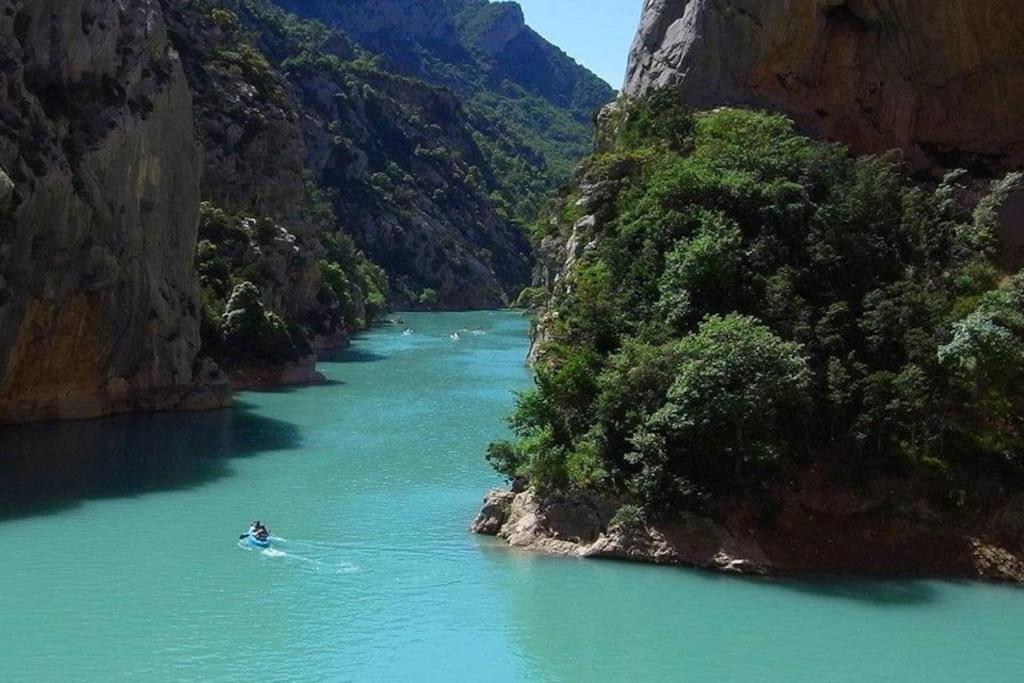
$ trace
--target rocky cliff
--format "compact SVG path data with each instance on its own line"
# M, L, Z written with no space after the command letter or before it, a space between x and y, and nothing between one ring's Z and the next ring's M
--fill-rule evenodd
M465 95L485 88L509 101L528 96L539 97L587 124L594 112L612 98L612 90L597 77L527 26L522 9L516 2L475 0L274 0L277 4L301 15L314 17L340 29L369 50L382 55L397 69L427 81L447 85Z
M395 73L336 31L293 17L264 0L164 0L196 102L196 119L205 151L204 197L215 209L273 223L285 242L291 240L295 256L256 244L261 253L237 259L238 247L207 252L234 263L233 272L252 271L245 264L260 263L259 285L268 304L327 344L339 342L352 319L366 319L362 303L376 296L359 272L347 272L347 281L361 285L334 305L316 268L325 256L338 260L334 242L351 240L391 277L391 304L402 307L479 308L506 304L529 280L529 245L511 213L502 172L482 150L488 145L504 145L498 132L472 122L457 94ZM229 289L221 282L217 299L224 301Z
M873 153L898 148L917 166L966 167L981 170L1016 168L1024 161L1024 67L1024 8L1013 0L646 0L640 29L630 55L625 92L633 97L668 84L678 88L686 104L699 109L724 105L750 105L779 110L791 115L806 132L850 145L857 153Z
M287 95L287 85L248 36L239 16L227 11L217 14L218 5L180 0L162 0L173 42L179 51L193 98L193 114L203 151L202 210L198 262L205 303L215 318L238 279L248 279L258 286L265 305L291 323L304 327L316 350L342 345L359 325L345 318L337 297L325 293L320 263L327 255L320 238L338 229L333 218L322 215L307 165L302 113L296 101ZM364 306L353 316L366 323ZM252 25L256 35L267 26ZM359 290L355 299L362 301L365 293Z
M91 416L137 409L215 406L227 400L224 386L197 388L194 365L200 346L199 285L193 265L199 204L200 150L191 116L191 98L178 56L169 41L157 0L61 0L26 2L4 0L0 14L0 209L0 421Z
M230 388L209 357L226 369L238 386L313 378L312 353L340 344L392 305L407 307L476 308L506 305L529 280L530 248L520 221L530 200L546 188L544 155L509 135L506 123L467 109L462 95L398 72L336 31L287 14L267 0L127 0L117 3L77 0L70 2L4 2L0 26L3 90L0 107L0 421L84 417L131 410L217 407L229 401ZM487 31L480 44L493 50L525 30L520 16L510 32ZM447 6L423 7L457 33Z

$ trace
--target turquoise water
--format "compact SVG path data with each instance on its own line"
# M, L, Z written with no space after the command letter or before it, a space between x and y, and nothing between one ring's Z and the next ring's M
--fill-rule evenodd
M513 390L525 388L526 321L510 313L404 315L412 336L393 328L375 330L323 369L333 383L319 387L243 395L235 410L216 414L146 416L64 425L40 425L0 431L3 474L0 489L0 681L105 680L495 680L1020 681L1024 675L1024 590L967 583L887 581L770 582L737 580L688 571L527 555L465 532L486 488L499 483L480 457L486 442L502 435ZM257 516L284 540L269 554L242 550L234 539ZM487 332L451 341L450 332L466 327Z

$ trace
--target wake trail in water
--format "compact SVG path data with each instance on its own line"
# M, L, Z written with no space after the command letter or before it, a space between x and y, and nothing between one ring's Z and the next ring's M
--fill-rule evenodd
M242 549L252 552L257 552L264 558L292 563L309 571L320 572L333 570L339 573L354 573L361 570L359 566L347 561L315 556L326 551L338 551L342 547L333 544L311 541L290 541L282 537L270 536L271 541L278 546L284 545L286 548L272 547L264 549L254 548L243 540L239 540L239 545Z

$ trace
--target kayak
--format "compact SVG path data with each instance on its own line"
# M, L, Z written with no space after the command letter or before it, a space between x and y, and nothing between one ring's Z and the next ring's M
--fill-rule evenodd
M245 538L246 542L250 547L258 549L268 549L271 545L271 541L269 537L262 540L252 534L248 534Z

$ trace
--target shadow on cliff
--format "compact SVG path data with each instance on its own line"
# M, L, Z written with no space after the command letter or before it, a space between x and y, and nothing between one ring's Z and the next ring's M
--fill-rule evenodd
M0 521L36 515L59 513L89 500L131 497L156 492L190 489L232 475L231 459L298 448L302 439L297 425L255 414L244 401L237 401L233 409L204 413L175 413L123 416L91 421L21 425L0 428Z

